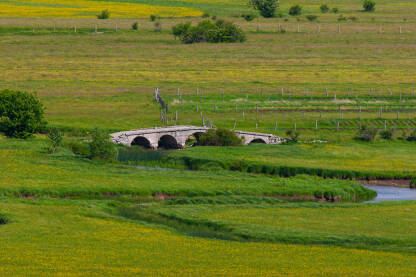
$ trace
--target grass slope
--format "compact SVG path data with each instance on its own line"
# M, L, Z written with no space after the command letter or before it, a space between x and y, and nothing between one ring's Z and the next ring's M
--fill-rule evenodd
M248 275L303 276L307 271L309 276L411 276L415 274L414 255L347 249L329 246L311 246L258 243L244 243L182 236L168 230L108 216L103 211L104 203L45 200L3 200L0 204L0 209L13 215L14 222L0 227L0 235L2 239L2 246L0 250L0 275L5 276L14 276L23 274L27 276L49 276L64 275L79 276L83 275L96 276L108 275L115 276L150 276L155 274L160 276L231 275Z
M119 164L108 164L100 162L96 162L74 156L66 150L61 150L58 154L51 155L45 154L46 141L42 139L35 139L24 141L0 138L0 160L2 165L0 169L0 194L30 197L37 196L84 197L137 197L149 200L153 197L176 196L206 196L229 195L276 196L313 196L332 198L337 196L344 200L368 199L375 196L373 192L364 188L360 184L348 181L329 180L313 177L300 176L293 178L276 178L253 174L242 174L224 171L209 172L205 171L196 173L192 171L180 170L163 171L140 169Z

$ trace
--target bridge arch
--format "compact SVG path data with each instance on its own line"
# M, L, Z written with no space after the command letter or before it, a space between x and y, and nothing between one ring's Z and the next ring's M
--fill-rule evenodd
M266 144L266 141L261 138L256 138L252 139L249 143L249 144L258 143Z
M171 135L165 134L167 135L162 135L159 139L158 144L158 148L171 149L176 149L180 148L176 139L176 138Z
M132 146L141 146L145 148L151 148L151 144L149 140L146 137L142 136L136 136L131 143Z

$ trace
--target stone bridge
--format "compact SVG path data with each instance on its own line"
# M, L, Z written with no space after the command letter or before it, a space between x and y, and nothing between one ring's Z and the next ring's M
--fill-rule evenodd
M170 126L168 127L162 127L148 128L128 131L124 131L111 134L112 141L117 144L123 144L127 146L138 145L148 148L156 149L159 147L170 149L177 149L184 148L187 140L193 136L197 138L200 134L205 132L210 129L206 127L190 126ZM283 141L281 138L270 134L259 133L234 130L234 131L239 137L243 139L244 144L255 143L275 144L279 144Z

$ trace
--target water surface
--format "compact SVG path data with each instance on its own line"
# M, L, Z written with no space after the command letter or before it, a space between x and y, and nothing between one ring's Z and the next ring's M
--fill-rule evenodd
M367 202L392 201L412 200L416 200L416 189L404 188L395 187L389 186L364 186L366 187L373 190L377 192L377 197Z

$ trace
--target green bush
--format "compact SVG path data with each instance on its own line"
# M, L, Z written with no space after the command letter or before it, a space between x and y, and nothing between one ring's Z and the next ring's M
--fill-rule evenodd
M386 130L382 130L384 131L380 132L380 137L386 140L391 140L393 137L393 131L388 129Z
M159 21L158 21L154 23L155 31L156 32L160 32L162 28L161 22Z
M331 12L334 13L338 13L339 11L339 9L335 7L333 8L332 8Z
M65 147L67 148L76 155L84 157L88 157L90 156L89 145L85 143L82 143L78 141L70 141L65 143Z
M407 138L407 141L416 141L416 129L414 130L413 130Z
M354 22L358 20L358 18L354 16L352 16L348 17L349 20L354 21Z
M371 0L364 0L363 5L364 11L369 12L373 12L375 9L375 5L376 5L375 1Z
M138 30L139 25L138 22L134 22L132 25L132 29L134 30Z
M153 21L151 22L156 21L157 17L158 16L152 15L150 15L149 19L150 17L150 21Z
M243 42L246 38L244 32L238 27L232 23L222 20L217 20L215 23L209 20L205 20L200 22L197 26L191 26L191 22L185 23L181 23L176 25L172 27L172 32L175 37L179 37L180 40L184 43L191 44L189 43L209 42L213 43L226 42Z
M279 5L277 0L249 0L249 4L255 9L259 11L262 16L266 18L270 18L275 16L276 9L278 8L278 4Z
M50 142L51 146L51 152L53 153L55 152L57 147L61 145L63 137L63 134L55 128L54 128L50 130L48 134L48 138Z
M297 143L298 141L299 133L291 129L289 129L288 131L287 129L286 135L289 137L287 142L290 143Z
M345 16L341 15L340 15L337 20L340 21L347 21L347 18Z
M416 178L413 178L410 183L410 188L415 189L416 187Z
M43 117L44 113L44 107L35 95L19 91L4 90L0 92L0 131L9 137L26 138L37 132L41 131L45 126L45 122Z
M292 17L293 16L301 15L302 11L302 7L299 5L295 5L291 7L290 6L289 13Z
M330 9L328 5L326 4L324 4L320 6L320 10L322 13L326 13L329 12Z
M92 159L109 160L115 160L115 159L117 155L117 151L115 145L109 140L110 136L104 132L99 130L100 129L95 129L92 133L92 140L89 144L90 152L90 158Z
M233 131L221 128L217 128L219 129L211 129L206 132L202 134L198 137L198 145L207 146L237 146L242 145L242 140Z
M206 12L204 12L201 17L204 18L206 18L210 17L210 14Z
M364 141L370 142L374 141L377 135L378 131L376 128L369 127L364 125L365 126L362 126L358 133L357 139Z
M97 18L100 19L108 19L110 16L110 12L108 10L105 10L101 11L101 13L97 15Z
M256 15L254 14L242 14L241 17L245 19L247 21L251 21L255 19L256 17Z
M315 15L308 15L306 16L307 20L312 22L316 20L318 17Z

